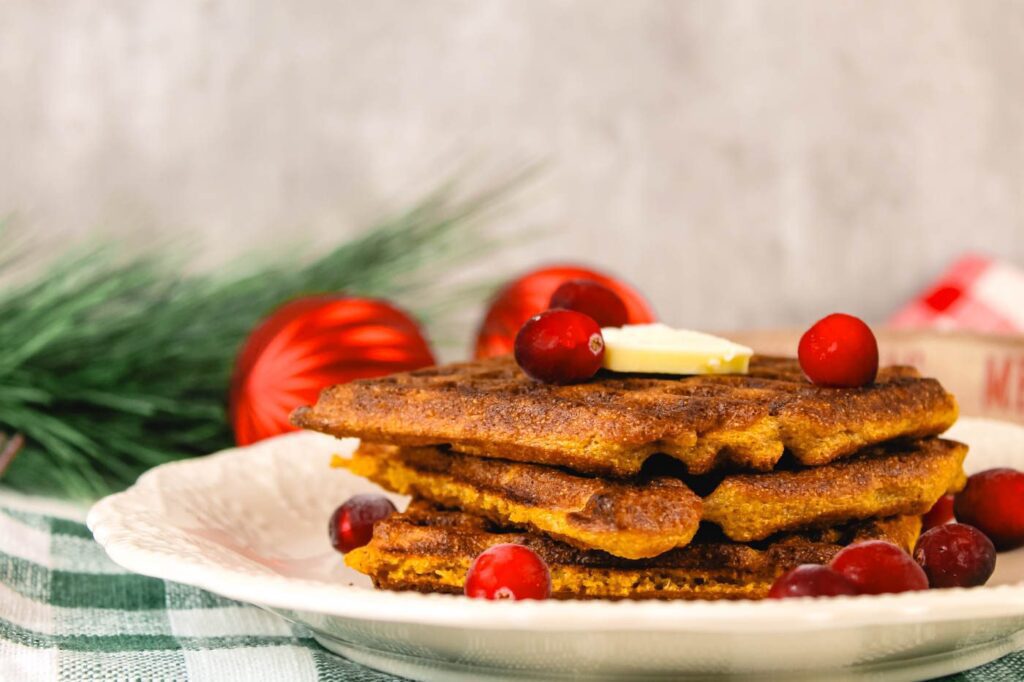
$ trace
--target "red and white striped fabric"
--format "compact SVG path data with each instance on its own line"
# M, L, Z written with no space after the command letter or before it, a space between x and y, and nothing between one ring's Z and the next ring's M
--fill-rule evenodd
M928 328L944 330L962 330L989 333L1024 333L1024 271L1008 263L977 255L967 255L954 263L938 281L921 296L893 315L887 323L893 328Z

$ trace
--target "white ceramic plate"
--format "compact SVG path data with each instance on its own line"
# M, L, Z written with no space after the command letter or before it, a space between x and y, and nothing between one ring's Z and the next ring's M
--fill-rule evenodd
M89 513L88 525L114 561L135 572L198 586L231 598L260 605L311 628L324 646L374 668L418 679L584 678L675 679L738 676L744 679L924 679L976 666L1024 645L1024 550L1000 555L996 573L987 587L868 597L760 602L488 602L453 596L375 591L367 578L346 568L327 543L327 520L334 507L354 493L376 490L374 485L343 471L327 469L331 453L352 451L354 443L311 433L298 433L202 458L164 465L146 473L131 489L98 502ZM949 435L972 445L967 467L972 471L1003 465L1024 469L1024 428L1004 423L964 418Z

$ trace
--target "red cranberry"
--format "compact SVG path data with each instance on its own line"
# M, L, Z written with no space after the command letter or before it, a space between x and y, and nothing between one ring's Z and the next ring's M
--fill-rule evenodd
M347 552L370 543L374 524L394 513L396 509L390 500L379 494L360 494L352 497L336 509L329 520L329 533L332 546L340 552Z
M837 387L858 387L872 383L876 378L879 360L877 341L871 329L860 319L846 314L835 313L818 321L801 337L798 348L799 361L803 371L810 381L818 385Z
M768 597L774 599L781 599L798 597L853 595L858 594L856 586L845 576L826 566L811 564L804 564L790 570L777 578L771 588Z
M616 293L606 286L590 280L577 279L568 281L559 286L551 297L550 308L559 308L578 311L592 317L600 327L620 327L627 324L629 318L625 303Z
M954 520L953 506L954 500L954 495L948 494L939 498L932 507L922 518L922 528L926 531L930 529L950 522Z
M550 310L528 320L518 333L515 343L515 359L526 374L535 379L546 383L563 384L577 383L591 378L601 366L604 353L604 343L599 326L593 319L583 313L567 310Z
M871 594L894 593L916 590L924 590L928 588L928 580L926 574L910 555L895 545L881 540L872 540L853 544L840 551L830 563L830 567L847 577L857 588L861 594Z
M935 588L958 587L973 587L983 585L993 573L996 560L996 550L990 539L974 527L959 523L952 523L935 527L924 533L919 539L914 551L914 558L926 573L931 587Z
M524 546L515 544L500 544L491 547L477 556L467 572L464 589L466 596L491 600L500 599L520 600L525 599L547 599L551 592L551 582L549 570L544 560L532 550Z
M1002 551L1024 546L1024 473L1008 468L998 468L980 472L969 477L966 488L955 496L954 509L957 520L975 527L990 538L998 550Z

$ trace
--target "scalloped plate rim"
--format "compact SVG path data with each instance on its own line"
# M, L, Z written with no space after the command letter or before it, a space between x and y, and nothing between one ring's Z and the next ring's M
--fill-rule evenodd
M389 592L354 586L275 575L251 575L151 548L125 529L123 521L133 504L145 504L145 490L171 473L186 469L198 477L205 468L282 444L299 449L314 443L322 447L327 436L299 431L245 447L227 449L211 455L163 464L143 474L131 488L98 501L88 512L87 525L113 561L132 572L192 585L235 600L275 608L303 611L346 618L446 627L471 627L480 629L566 631L668 630L682 632L759 632L770 626L773 633L850 628L880 624L944 622L1024 616L1024 582L979 588L944 590L889 595L772 601L605 601L488 602L452 595ZM953 432L974 428L1005 430L1024 445L1024 426L999 421L964 417ZM353 446L331 438L342 449Z

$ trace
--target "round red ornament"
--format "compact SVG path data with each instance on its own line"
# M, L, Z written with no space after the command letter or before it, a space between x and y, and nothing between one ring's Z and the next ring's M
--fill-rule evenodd
M627 309L629 324L642 324L656 321L653 311L644 297L631 286L602 272L573 265L557 265L534 270L507 284L493 300L477 335L475 350L475 358L480 359L513 352L516 335L526 321L535 315L548 309L552 295L560 285L571 280L590 280L609 288L619 296Z
M434 356L418 325L404 312L381 300L339 296L314 296L294 300L278 308L254 329L239 353L231 382L229 412L237 444L244 445L296 429L289 422L289 415L297 407L314 403L321 390L331 385L425 367L435 363Z

